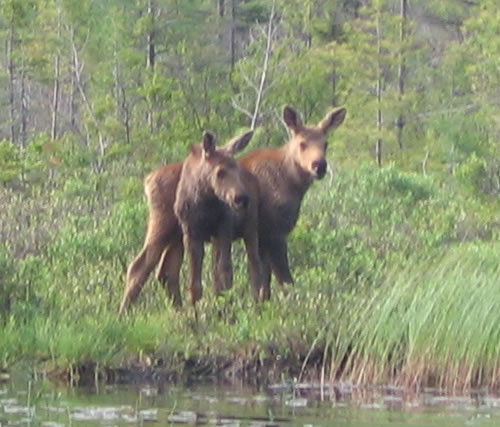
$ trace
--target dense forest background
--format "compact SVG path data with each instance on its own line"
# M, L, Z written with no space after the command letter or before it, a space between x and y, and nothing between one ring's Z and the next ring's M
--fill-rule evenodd
M50 172L50 179L87 167L97 174L108 173L122 159L132 160L126 175L138 174L185 154L184 148L198 138L203 129L213 129L222 138L235 132L241 126L259 127L262 137L255 145L276 144L283 140L284 127L279 123L282 105L291 104L303 114L305 121L317 119L330 105L346 105L350 118L335 140L335 160L348 163L374 159L381 164L396 163L398 167L419 172L454 172L474 157L485 158L492 178L486 190L494 193L497 188L494 161L497 137L498 73L496 36L498 32L496 2L484 0L343 1L339 0L267 1L249 0L187 1L151 0L138 1L4 0L0 8L1 82L0 128L2 169L1 181L5 183L21 176L26 183L45 181L43 173Z
M500 9L494 0L4 0L0 1L0 307L2 363L31 354L74 362L90 359L116 362L126 352L170 351L190 355L202 346L257 349L253 354L269 354L280 351L303 355L320 344L325 356L331 351L332 372L356 338L363 361L405 349L405 358L432 357L433 361L456 357L457 366L466 359L471 371L464 381L481 383L473 369L489 366L479 379L498 382L500 296L498 289L500 155ZM288 138L280 114L287 103L301 113L305 122L316 122L333 106L346 106L349 115L332 137L328 156L332 171L323 182L316 183L305 200L301 219L290 239L291 264L297 279L295 294L305 313L290 313L295 304L273 304L257 315L248 292L241 248L236 246L238 304L233 307L236 326L230 327L212 314L208 295L203 330L186 332L186 319L171 309L157 286L145 286L136 317L124 326L115 319L127 266L142 245L147 214L142 178L161 164L184 158L190 145L209 129L222 141L247 128L257 129L249 149L279 145ZM370 333L389 333L378 341L351 325L367 325ZM485 331L480 342L473 341L479 319Z

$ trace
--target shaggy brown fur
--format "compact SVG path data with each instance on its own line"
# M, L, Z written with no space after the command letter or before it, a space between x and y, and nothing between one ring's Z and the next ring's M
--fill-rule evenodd
M292 108L286 106L282 117L292 133L291 139L281 147L277 148L255 150L240 159L240 164L258 179L260 190L259 213L259 234L260 256L262 262L264 279L263 298L267 300L270 296L271 269L280 284L294 282L290 270L287 251L287 236L296 224L303 197L314 180L323 178L327 168L326 154L327 148L327 134L342 123L347 111L343 108L333 109L315 126L304 126L299 116Z
M254 296L258 297L261 286L261 265L258 253L257 227L258 203L258 183L251 174L238 168L240 175L238 179L245 189L245 197L241 198L227 185L217 184L217 172L221 175L225 174L217 164L216 159L230 161L230 174L224 177L223 181L231 181L235 162L231 156L244 148L252 136L250 132L232 140L225 146L214 151L211 161L212 169L205 164L203 173L204 177L212 182L203 184L204 189L196 189L191 185L187 185L187 176L193 172L196 163L202 158L204 151L201 146L196 146L186 161L186 172L183 186L187 187L186 192L199 203L200 195L207 192L211 195L205 203L205 210L210 209L210 214L201 220L202 214L197 214L184 202L179 202L179 210L187 209L189 217L193 216L198 217L199 239L205 241L214 236L214 276L217 292L231 285L231 264L227 257L227 239L218 240L213 234L216 228L211 214L227 216L231 210L230 221L232 225L231 238L244 238L248 259L248 265ZM120 314L124 313L130 304L137 298L149 275L158 263L157 278L165 285L168 295L176 306L180 306L182 302L179 283L179 274L183 259L184 247L181 227L174 213L174 204L184 163L171 163L153 172L145 179L145 190L149 207L148 229L143 249L130 265L127 274L127 283L120 308ZM245 209L229 210L227 206L221 207L209 188L214 185L220 187L217 191L223 199L229 199L229 205L246 204ZM196 282L192 292L193 302L201 296L200 283ZM223 227L218 229L219 237L222 233ZM214 143L207 140L208 145ZM205 138L212 139L207 134Z
M260 194L259 199L259 256L254 254L251 245L247 247L249 266L258 264L250 258L260 259L263 269L263 286L261 290L258 286L259 280L255 269L249 268L252 279L254 295L266 299L270 297L270 275L272 270L280 284L293 282L288 260L287 237L297 221L303 197L314 180L323 178L326 172L327 134L342 123L347 111L343 108L331 110L317 126L304 126L299 116L291 107L285 107L283 116L292 133L292 138L280 148L256 150L240 159L239 163L250 172L248 180L258 180ZM128 307L129 303L136 299L152 269L161 261L157 276L163 283L168 282L167 292L177 306L181 304L179 288L179 273L183 257L182 232L173 211L176 190L183 163L173 163L157 170L146 178L146 189L150 210L147 235L143 250L130 266L127 275L127 286L120 309L121 313ZM254 240L248 236L248 241Z
M251 194L247 187L243 170L233 158L232 154L241 151L247 144L251 137L242 138L228 150L216 150L213 135L206 133L202 146L195 146L184 163L176 193L174 212L182 228L184 246L188 254L191 270L190 287L192 304L195 305L202 295L201 277L204 252L204 242L212 240L214 256L214 276L216 292L218 295L224 290L232 287L231 243L233 239L233 229L240 228L247 215L247 210ZM255 223L254 235L257 236L257 223ZM255 207L259 200L254 199Z

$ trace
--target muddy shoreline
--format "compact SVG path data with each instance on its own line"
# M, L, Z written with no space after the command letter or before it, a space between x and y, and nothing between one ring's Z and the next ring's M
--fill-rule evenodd
M279 384L283 384L293 388L300 384L315 384L321 388L333 390L340 384L347 384L349 388L372 388L381 386L418 393L426 389L439 390L445 394L480 392L500 393L500 387L486 387L480 384L464 387L450 387L445 384L437 383L434 377L430 376L417 381L376 381L357 384L347 375L343 375L343 366L332 375L326 370L320 353L313 355L290 358L285 358L278 355L272 358L261 359L257 357L250 358L222 356L193 357L166 362L161 358L154 360L147 357L131 360L118 366L104 366L92 361L76 365L54 366L49 363L36 364L37 376L41 376L51 381L79 387L93 386L98 384L117 385L148 384L166 384L171 383L187 385L201 383L243 384L259 388ZM10 381L10 370L2 370L0 382Z
M141 360L137 359L119 366L101 366L95 362L91 361L74 366L52 366L43 363L38 369L41 374L52 380L65 382L77 386L88 386L100 381L109 384L173 383L182 383L186 384L203 381L231 382L238 382L256 386L269 384L281 381L285 378L296 381L298 378L310 380L318 380L320 376L321 365L311 364L302 368L303 361L299 359L292 360L279 357L263 360L256 358L251 359L235 358L223 356L208 356L204 357L193 357L168 364L161 358L154 360L146 358Z

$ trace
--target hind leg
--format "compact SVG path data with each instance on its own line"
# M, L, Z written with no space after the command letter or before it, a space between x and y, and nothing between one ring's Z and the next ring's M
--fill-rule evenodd
M164 251L161 258L160 265L157 272L157 279L161 282L165 289L168 297L170 298L174 306L178 308L182 306L182 299L180 291L180 285L179 281L180 271L182 265L184 252L184 248L181 237L180 240L170 244Z
M259 252L258 239L256 233L247 233L244 239L247 254L248 264L248 270L251 281L253 295L255 300L258 301L263 298L263 292L265 281L263 275L263 269L261 259Z
M259 300L264 301L269 300L271 296L271 265L270 258L268 253L261 244L259 250L259 255L261 263L261 285L259 295Z
M268 251L270 259L272 270L282 288L285 283L293 284L293 278L290 271L288 256L288 251L286 237L282 237L274 240L268 247L269 251Z
M158 263L165 246L163 241L160 239L152 243L147 243L139 254L130 265L127 272L127 282L123 298L119 310L119 315L123 314L128 309L129 305L136 300L148 277L151 272Z

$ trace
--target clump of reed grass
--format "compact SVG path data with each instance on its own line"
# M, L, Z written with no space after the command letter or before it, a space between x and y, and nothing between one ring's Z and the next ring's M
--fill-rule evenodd
M427 385L456 389L484 386L495 387L500 384L500 289L497 284L500 273L500 245L478 245L461 245L440 256L428 257L412 262L389 273L378 289L368 298L357 303L357 311L351 311L352 317L345 320L345 335L341 344L337 343L338 351L331 360L331 376L338 375L342 363L342 377L356 383L398 383L408 385Z

